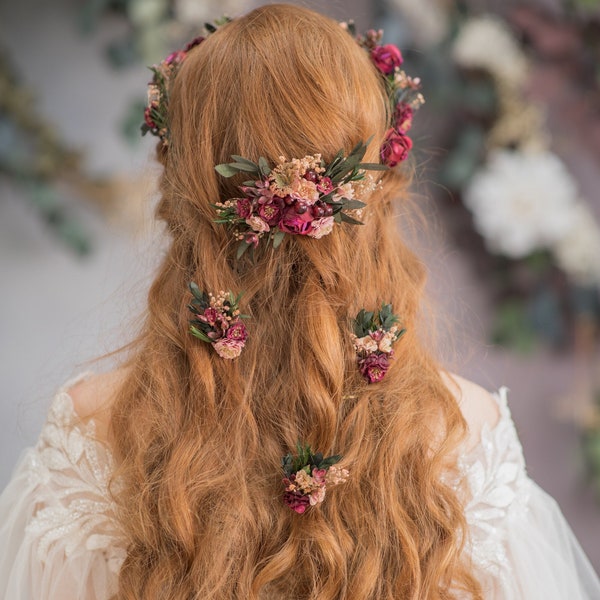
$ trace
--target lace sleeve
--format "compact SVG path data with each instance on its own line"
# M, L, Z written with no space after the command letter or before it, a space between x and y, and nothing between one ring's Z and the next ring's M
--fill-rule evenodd
M0 598L15 600L35 599L43 600L106 600L115 593L118 572L125 555L125 545L119 534L108 489L109 479L113 469L113 460L108 448L95 439L95 425L93 421L84 426L78 419L67 391L78 380L73 380L60 389L53 401L36 447L26 451L11 481L0 498Z
M460 466L470 488L470 496L465 505L465 512L470 532L467 549L471 556L473 565L483 586L485 600L600 600L600 583L597 577L554 500L536 485L527 475L521 445L507 403L507 389L503 387L495 397L500 411L500 420L494 428L483 426L480 444L468 455L462 458Z

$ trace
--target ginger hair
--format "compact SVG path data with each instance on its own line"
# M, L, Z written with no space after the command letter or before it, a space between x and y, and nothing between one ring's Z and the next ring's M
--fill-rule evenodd
M482 598L463 551L467 525L457 493L446 481L466 425L456 402L440 377L439 366L417 337L418 314L425 278L424 266L401 241L394 218L396 198L404 194L405 180L397 171L385 172L380 186L367 200L363 227L341 224L321 240L288 235L278 250L263 242L253 255L234 260L237 242L227 228L214 222L213 202L236 196L235 182L220 177L213 168L234 154L271 161L320 153L329 162L341 147L347 152L358 142L373 137L366 160L375 161L389 121L387 91L366 52L335 22L309 10L289 5L267 5L227 24L190 52L174 82L169 104L170 146L157 151L163 170L157 216L165 223L172 240L149 292L146 322L126 361L127 376L111 410L111 428L117 462L115 494L121 525L129 541L128 554L120 572L118 600L265 599L439 600L453 598L457 590ZM210 346L188 334L189 281L208 291L244 291L241 310L250 314L248 342L239 359L223 361ZM325 502L299 516L282 503L281 459L300 439L326 454L342 454L351 479L328 492ZM408 332L397 344L393 363L383 382L369 386L359 374L351 339L351 321L361 307L372 309L390 301Z

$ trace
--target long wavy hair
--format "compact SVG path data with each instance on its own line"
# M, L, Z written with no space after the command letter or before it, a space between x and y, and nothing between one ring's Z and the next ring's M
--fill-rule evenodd
M365 51L337 23L314 12L289 5L267 5L225 25L190 53L174 82L169 109L171 144L157 153L164 169L157 215L165 223L172 240L150 290L146 322L126 361L127 377L112 408L111 426L121 485L116 496L129 547L119 578L118 599L395 599L451 599L458 590L482 598L463 551L467 527L457 492L446 482L466 426L456 402L441 379L438 365L418 339L417 318L425 277L423 264L404 246L396 230L394 200L404 194L405 180L396 171L385 172L380 186L367 200L363 226L339 225L321 240L289 235L277 250L264 243L253 255L234 260L237 243L227 228L214 222L213 202L236 195L235 182L219 177L213 168L235 154L273 161L320 152L328 162L341 147L347 152L358 142L373 137L366 159L375 162L390 117L385 86ZM248 343L239 359L225 360L188 333L188 281L205 290L243 290L242 311L250 314ZM299 516L282 503L281 459L300 439L326 454L341 453L351 479L329 492L325 502ZM390 301L407 331L397 348L391 369L382 382L369 386L358 372L351 337L351 321L361 307L372 309Z

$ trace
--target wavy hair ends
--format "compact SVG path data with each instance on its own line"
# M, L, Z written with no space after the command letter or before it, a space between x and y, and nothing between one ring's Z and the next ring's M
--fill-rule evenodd
M234 183L218 176L213 168L233 154L275 161L319 152L328 161L341 147L348 152L357 142L373 137L366 159L374 163L389 120L387 92L368 56L336 22L304 8L280 4L264 6L223 26L190 53L175 80L169 101L170 147L158 153L164 167L157 216L166 222L172 241L149 292L147 320L125 363L128 374L112 409L111 424L119 466L114 478L120 523L129 540L128 554L120 572L118 600L262 599L447 600L459 589L479 599L482 595L461 552L467 528L456 491L442 481L466 426L456 403L441 380L437 363L418 342L417 315L424 282L424 266L398 239L392 201L406 186L402 176L390 170L367 202L364 226L339 225L321 241L288 235L279 249L260 247L253 257L235 261L235 241L225 227L214 223L213 202L236 195ZM249 339L240 358L226 362L188 333L187 284L191 280L207 291L243 290L242 311L250 313ZM324 503L299 516L283 504L280 460L300 439L326 454L342 454L351 479L329 492ZM389 301L409 332L398 343L392 366L383 382L369 386L358 372L350 335L351 321L361 307L374 307Z

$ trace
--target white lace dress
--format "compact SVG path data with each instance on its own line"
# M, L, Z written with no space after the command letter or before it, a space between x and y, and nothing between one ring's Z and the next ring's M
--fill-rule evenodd
M36 447L26 451L0 501L0 600L107 600L115 592L119 568L126 554L124 541L120 535L107 489L108 479L113 467L113 460L107 447L94 439L94 422L84 426L77 418L67 389L78 380L72 380L60 389L54 399ZM503 388L496 397L501 413L500 421L493 429L484 428L480 445L462 460L461 466L472 493L466 512L471 534L468 549L488 600L600 600L600 583L555 502L527 476L521 448L506 402L506 392Z

